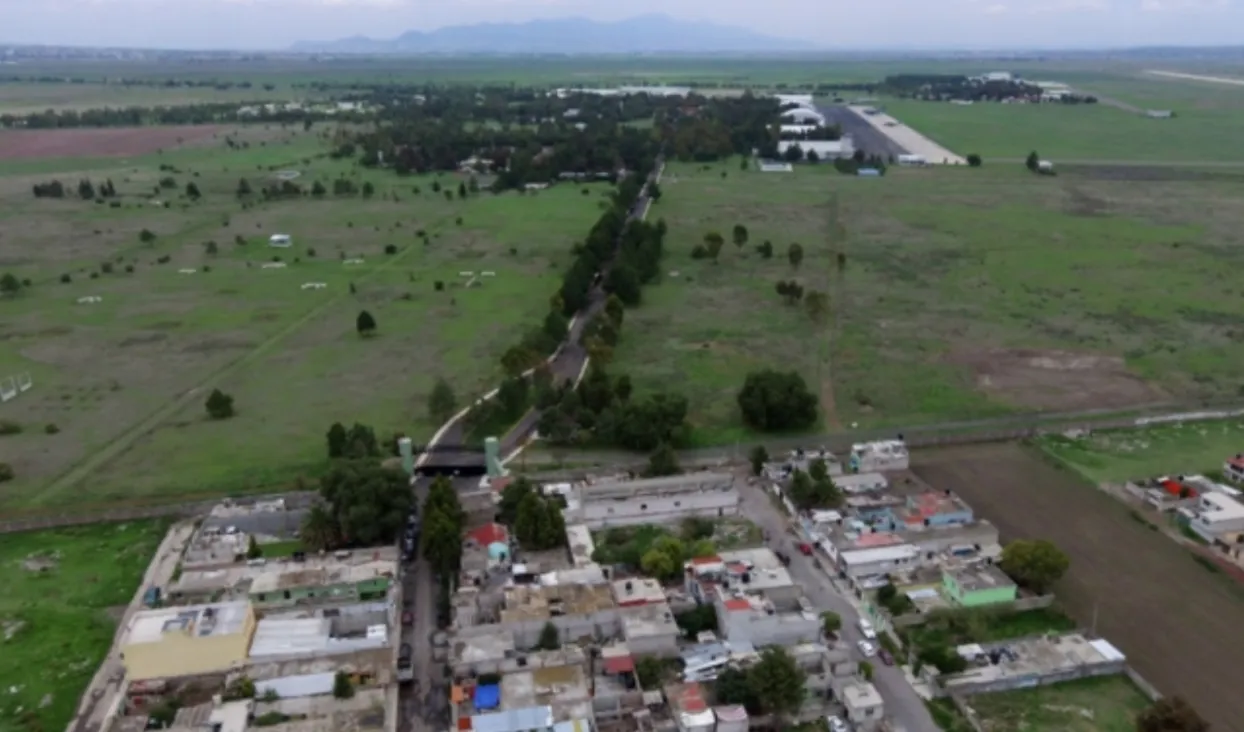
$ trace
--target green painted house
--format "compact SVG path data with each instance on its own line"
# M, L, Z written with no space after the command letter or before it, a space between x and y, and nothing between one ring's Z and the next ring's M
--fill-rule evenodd
M995 566L990 564L971 566L943 570L942 593L952 604L963 607L975 607L1014 602L1017 595L1017 586L1008 576Z

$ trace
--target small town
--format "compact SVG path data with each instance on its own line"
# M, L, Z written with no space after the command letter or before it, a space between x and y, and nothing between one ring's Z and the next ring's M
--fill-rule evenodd
M732 732L746 729L916 732L928 708L949 704L970 721L976 699L992 694L1094 677L1122 676L1158 697L1118 648L1063 614L1049 588L1067 568L1068 558L1046 540L1001 542L997 528L950 491L935 491L910 472L907 446L899 439L854 445L848 455L800 449L776 459L753 453L751 468L698 470L648 479L627 474L542 482L511 474L491 453L475 490L458 492L464 525L455 578L429 583L427 517L414 510L396 544L317 551L302 549L315 507L278 501L222 503L205 516L173 525L125 617L112 652L83 701L77 723L100 732L179 730L314 732L333 730L624 731ZM404 464L417 491L424 482L408 453Z

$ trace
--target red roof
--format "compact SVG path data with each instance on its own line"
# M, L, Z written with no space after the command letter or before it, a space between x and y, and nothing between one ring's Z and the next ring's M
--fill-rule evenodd
M1194 489L1176 480L1167 478L1161 482L1162 487L1169 495L1176 496L1184 495L1185 491L1189 497L1196 497L1199 493Z
M729 611L743 611L751 609L751 604L747 599L741 598L732 598L724 602L725 608Z
M694 565L698 565L717 564L722 563L721 557L714 555L713 556L692 558L689 562Z
M683 711L693 713L705 711L707 709L707 705L704 700L701 688L697 682L690 684L685 684L675 689L676 695L676 699L673 705Z
M635 667L633 657L629 655L623 656L605 657L603 660L603 666L606 673L613 675L617 675L634 671Z
M1244 457L1234 457L1228 461L1230 465L1238 469L1244 470Z
M468 533L468 538L473 540L481 546L488 546L494 543L508 543L508 531L505 526L497 523L492 523L476 528Z

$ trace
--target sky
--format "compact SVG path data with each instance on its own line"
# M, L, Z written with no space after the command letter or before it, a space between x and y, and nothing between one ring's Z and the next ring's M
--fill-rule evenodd
M9 43L160 48L277 50L300 40L329 40L357 35L388 39L408 30L432 30L441 26L491 22L518 22L541 18L582 17L605 21L659 12L680 19L738 26L777 37L801 39L822 45L827 49L967 49L1112 48L1145 45L1244 45L1244 0L841 0L631 0L621 3L598 0L0 0L0 41Z

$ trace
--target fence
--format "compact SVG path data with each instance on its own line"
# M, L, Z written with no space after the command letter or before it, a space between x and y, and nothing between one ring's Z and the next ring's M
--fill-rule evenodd
M315 500L318 494L312 491L305 491L251 496L230 499L226 497L188 502L147 506L126 507L99 512L54 514L0 521L0 534L101 523L171 517L175 518L200 516L209 512L218 505L227 500L238 506L245 506L264 501L284 500L289 508L307 507Z
M1140 690L1151 702L1156 702L1162 698L1162 694L1150 683L1130 666L1125 666L1124 673Z

